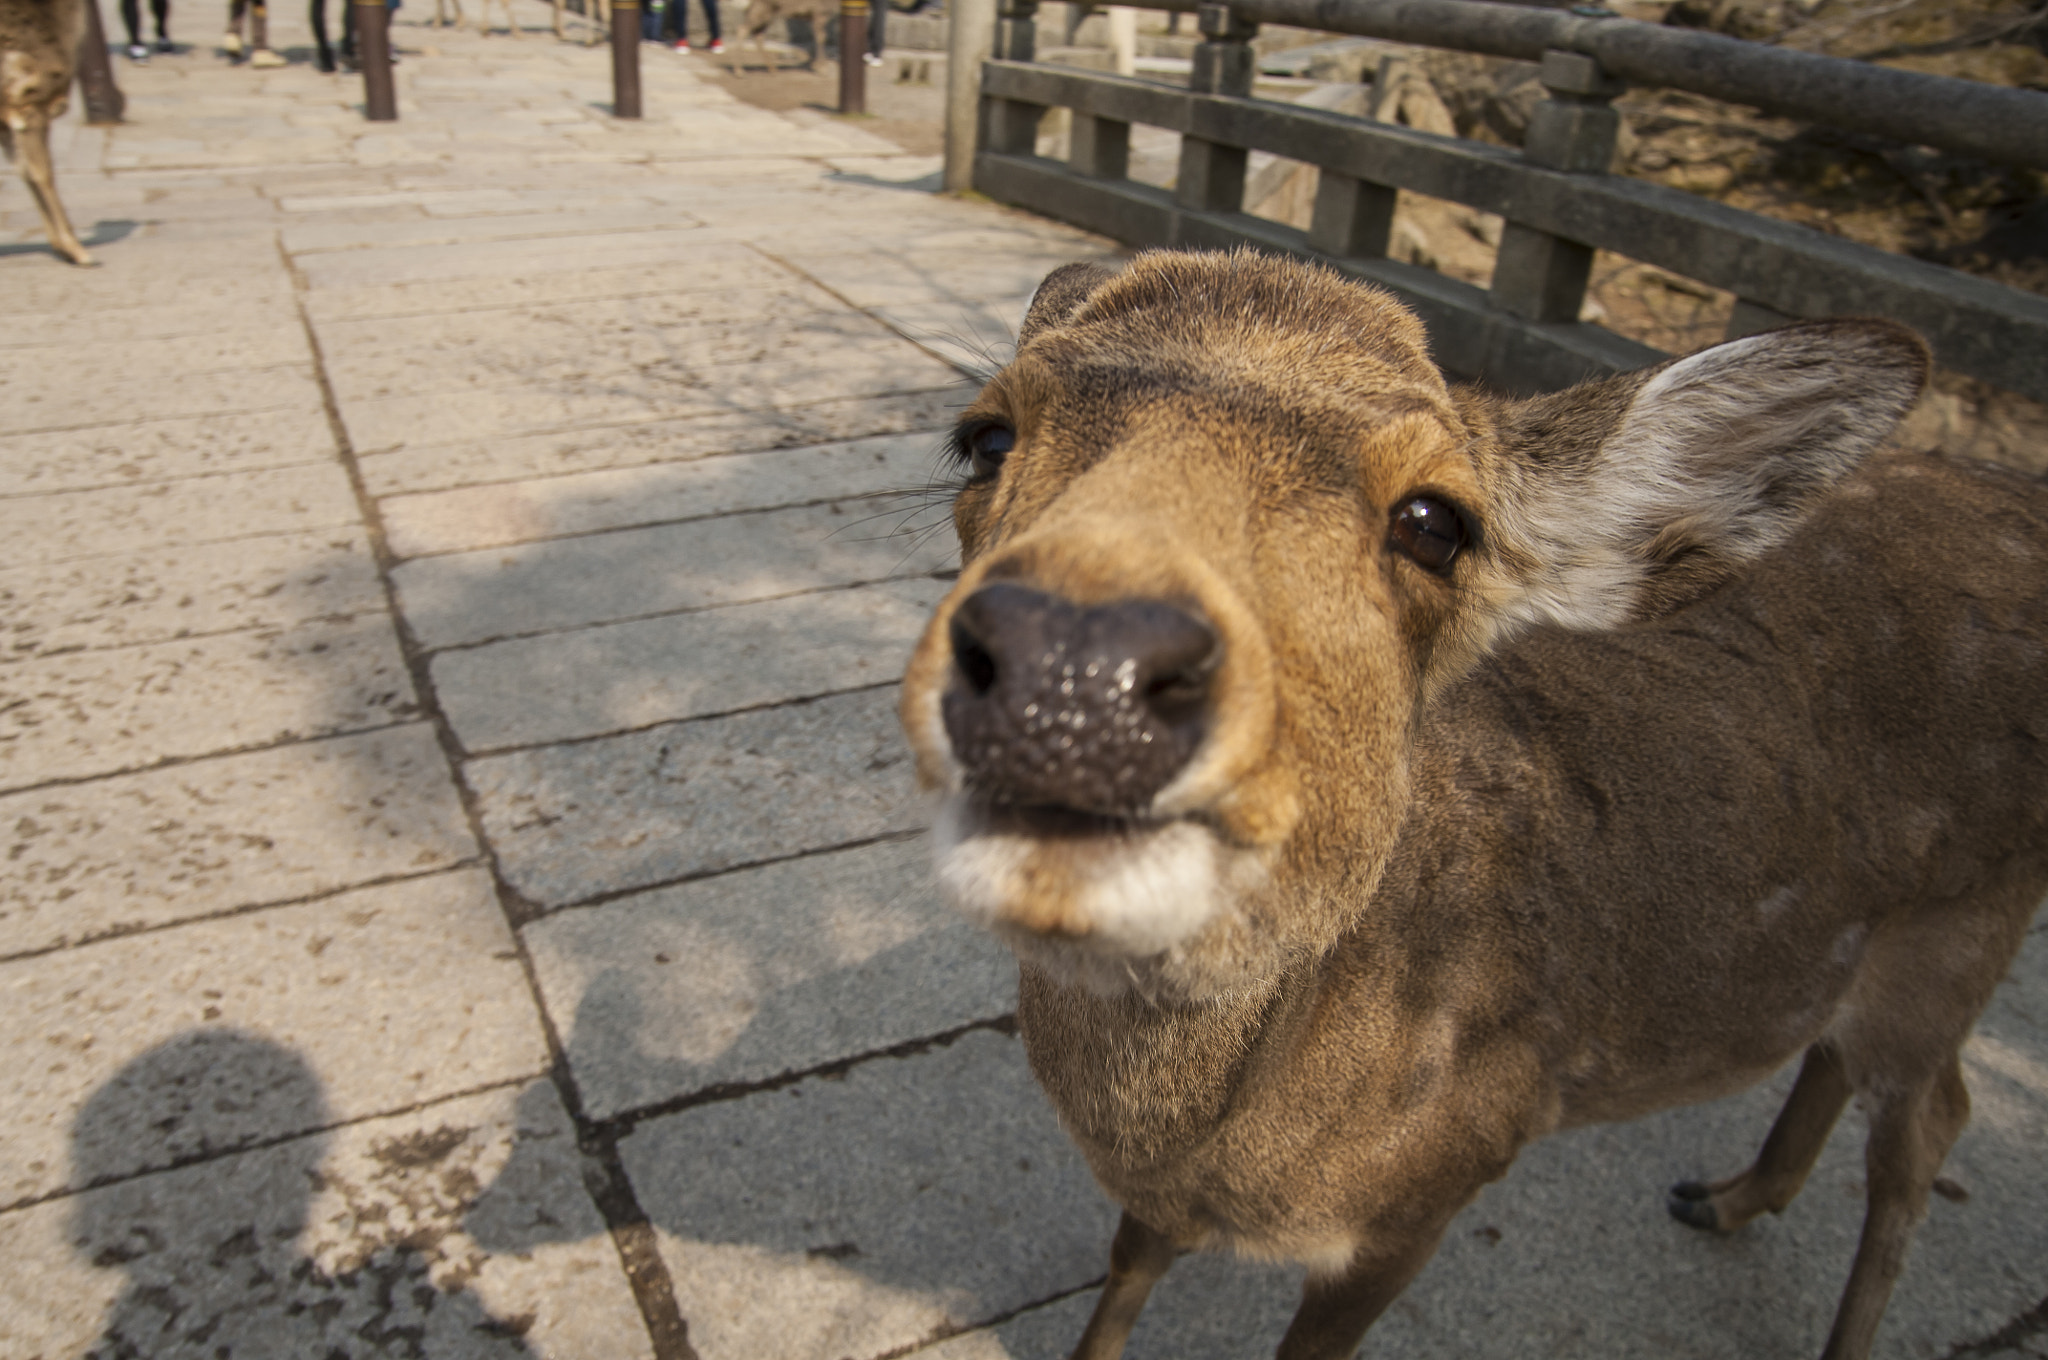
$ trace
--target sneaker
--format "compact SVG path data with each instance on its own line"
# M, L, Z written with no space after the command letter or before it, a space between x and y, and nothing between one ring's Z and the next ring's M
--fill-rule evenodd
M175 54L175 44L167 38L159 38L154 45L154 50L161 54Z
M248 62L252 68L276 68L286 66L286 60L271 49L263 48L253 51Z
M873 67L880 67L883 63L883 57L871 52L863 54L863 59L866 65Z
M679 40L673 43L671 50L678 54L689 54L691 50L689 43L685 40Z
M131 61L139 63L146 63L149 57L149 49L141 44L131 44L127 49L127 54Z
M232 58L239 58L243 52L243 41L239 33L234 31L229 31L224 34L221 45L223 50Z
M713 39L706 50L712 54L722 54L725 50L725 46L722 41L718 39Z

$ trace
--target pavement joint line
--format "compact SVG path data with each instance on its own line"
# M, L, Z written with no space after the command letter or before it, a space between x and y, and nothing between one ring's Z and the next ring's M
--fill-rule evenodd
M107 491L152 488L247 474L326 465L324 459L310 458L283 462L239 466L233 469L180 474L135 480L78 485L23 491L0 491L0 501L21 501L64 495L89 494ZM262 537L303 531L263 531L245 537ZM192 417L175 417L170 419L213 419L211 415ZM201 542L229 541L208 539Z
M315 741L334 740L393 730L419 721L421 715L415 713L397 717L388 722L338 728L330 731L288 735L278 739L216 749L197 754L169 756L148 763L97 770L75 775L60 776L17 785L0 785L0 797L82 785L113 778L147 773L234 757L271 751Z
M706 713L664 719L637 726L562 738L482 748L467 753L466 761L477 761L558 748L578 746L685 724L706 723L738 716L817 702L831 698L899 686L902 680L898 677L857 686L774 700Z
M862 306L811 273L751 241L749 245L763 257L829 293L846 307L870 318L932 358L952 368L968 380L977 384L985 384L993 375L994 369L970 367L954 357L933 348L894 322L876 309ZM955 299L964 304L967 300Z
M236 627L205 630L186 630L170 636L98 644L80 643L35 652L18 652L0 659L0 673L13 666L31 666L39 662L80 655L102 655L189 641L205 641L257 633L279 634L322 623L337 625L354 622L366 614L382 614L380 610L357 613L333 612L290 623L252 623ZM157 549L136 550L115 556L140 556L154 551L171 552L213 545L211 540L194 543L172 543Z
M584 1185L604 1221L657 1360L696 1360L666 1265L613 1140L591 1141L592 1128L568 1062L568 1047L548 1007L538 972L519 927L531 904L510 884L486 831L480 800L463 775L462 746L435 688L429 662L401 609L393 573L396 566L377 501L367 488L325 363L323 347L306 303L309 289L306 277L286 251L281 232L273 238L277 253L292 281L336 455L357 502L403 662L413 682L416 697L443 756L446 772L494 890L550 1059L547 1073L579 1138L605 1176L603 1186Z
M2004 1353L2020 1353L2018 1349L2023 1343L2048 1333L2048 1295L2028 1310L2016 1316L1997 1331L1977 1341L1961 1343L1945 1354L1941 1360L1982 1360Z
M139 421L134 419L96 420L76 424L15 428L0 428L0 439L37 435L69 433L101 429L130 428L139 423L145 424L179 420L246 417L276 411L297 411L303 408L296 402L282 402L277 404L250 408L223 409L151 415ZM304 361L294 364L270 366L274 368L306 368Z
M723 1103L790 1087L807 1080L836 1078L870 1062L914 1057L949 1046L972 1033L991 1032L1015 1039L1018 1033L1017 1016L1014 1011L965 1023L941 1032L842 1057L803 1069L789 1069L773 1076L747 1081L718 1083L593 1121L593 1126L616 1139L628 1136L642 1123L708 1105Z
M269 1148L371 1122L400 1117L491 1092L526 1085L547 1075L543 1069L438 1095L400 1107L378 1110L194 1153L164 1163L93 1179L87 1184L63 1187L0 1205L0 1215L6 1215L101 1189Z
M113 551L97 552L40 558L34 565L44 567L132 556L153 551L168 551L231 543L249 542L342 530L353 532L360 527L350 521L338 520L327 523L316 523L293 529L269 529L215 538L204 538L163 543L153 548L125 548Z
M400 242L362 242L329 247L311 246L287 250L294 260L304 257L342 255L383 250L473 249L478 242L451 236L449 240L420 240ZM491 236L489 243L548 240L568 240L580 237L605 237L644 234L665 231L696 231L707 225L700 220L694 225L671 223L640 227L622 226L600 229L541 231ZM479 219L430 218L418 219L422 224L440 222L468 222ZM500 220L529 214L494 214L480 220Z
M473 855L417 872L387 874L282 899L253 902L148 924L116 925L102 931L50 945L0 955L0 966L190 926L317 903L354 892L433 878L482 867L482 855Z
M942 1325L920 1340L871 1356L866 1360L903 1360L961 1335L1000 1326L1018 1317L1101 1288L1107 1281L1107 1272L1086 1282L1025 1303L972 1323L955 1325Z
M506 633L476 640L423 649L423 655L432 658L513 642L574 635L628 624L683 617L794 599L819 596L908 581L946 579L941 573L928 571L907 573L791 591L744 599L622 616L584 623ZM477 551L502 551L514 545L499 545L494 549Z
M441 549L398 557L399 561L412 562L486 552L501 552L507 549L537 544L566 542L668 527L706 523L751 516L765 516L789 511L866 501L877 501L937 495L934 491L890 489L758 506L745 506L717 512L594 527L590 529L538 535L469 547ZM833 539L867 520L857 520L827 536ZM412 495L436 495L444 493L431 492ZM896 537L898 530L882 537Z
M597 909L621 900L675 887L717 879L748 871L811 859L879 845L910 843L924 834L927 828L920 826L884 832L874 835L696 871L647 883L607 890L589 897L537 908L539 913L521 925L529 924L573 912Z
M758 406L728 406L695 413L650 415L627 420L589 422L549 426L522 427L515 436L510 434L420 443L405 442L363 451L358 457L386 457L463 447L510 438L531 439L558 435L631 429L654 424L805 410L811 407L849 401L877 401L959 391L961 383L950 383L925 387L898 388L821 398L808 403L777 403ZM500 388L462 389L482 393L525 390L516 383ZM44 433L49 431L21 431L4 433ZM426 393L429 397L449 393Z

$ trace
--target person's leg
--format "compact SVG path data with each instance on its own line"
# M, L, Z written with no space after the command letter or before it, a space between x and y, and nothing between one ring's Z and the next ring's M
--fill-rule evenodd
M717 0L701 0L707 23L707 46L715 49L722 46L722 38L720 20Z
M132 59L141 60L146 59L147 51L141 42L140 11L139 0L121 0L121 14L128 36L128 54Z
M152 13L156 35L156 47L159 52L170 52L174 46L169 39L167 29L170 6L170 0L152 0Z
M885 22L890 10L889 0L870 0L867 35L870 64L879 64L885 43Z

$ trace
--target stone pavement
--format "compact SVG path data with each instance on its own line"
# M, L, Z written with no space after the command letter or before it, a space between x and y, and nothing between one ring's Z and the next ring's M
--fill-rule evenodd
M168 1356L1031 1360L1065 1353L1090 1304L1114 1221L1029 1081L1009 1019L1014 983L1007 956L932 900L893 702L899 663L953 559L934 485L937 436L1049 267L1113 253L1100 239L931 191L937 168L824 113L755 111L650 48L644 123L610 120L607 54L543 36L544 7L519 0L520 41L399 24L401 122L364 124L358 83L311 70L299 15L272 19L299 64L258 73L199 50L120 69L130 122L59 137L61 188L104 266L86 273L56 263L17 184L0 186L0 824L10 831L0 898L0 1357ZM1861 1214L1854 1118L1792 1213L1724 1241L1686 1233L1657 1209L1662 1183L1746 1159L1778 1091L1542 1145L1473 1208L1367 1346L1386 1356L1798 1355L1818 1349ZM1888 1358L2041 1353L2048 1236L2048 973L2039 930L1968 1054L1979 1113L1949 1167L1968 1199L1936 1203L1882 1339ZM1291 1307L1291 1272L1200 1257L1163 1285L1131 1353L1201 1359L1268 1353ZM181 7L180 36L212 30Z

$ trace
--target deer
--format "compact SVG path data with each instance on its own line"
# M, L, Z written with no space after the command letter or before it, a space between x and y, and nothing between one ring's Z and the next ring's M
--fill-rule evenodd
M1866 1221L1823 1355L1866 1357L1942 1160L1969 1115L1958 1051L2016 953L2048 884L2048 486L2015 472L1884 447L1927 379L1928 349L1909 329L1881 320L1807 321L1547 395L1513 398L1445 379L1416 316L1389 294L1316 264L1250 254L1159 252L1050 273L1032 299L1012 359L966 407L949 439L962 567L907 660L899 713L934 815L934 872L946 898L1008 943L1020 965L1016 1019L1033 1075L1120 1215L1104 1284L1074 1360L1116 1360L1152 1288L1183 1249L1222 1248L1308 1267L1280 1360L1343 1358L1432 1256L1452 1217L1543 1135L1732 1094L1802 1058L1789 1097L1748 1169L1672 1188L1667 1207L1686 1226L1725 1233L1790 1204L1852 1095L1868 1114Z
M10 163L19 162L22 177L35 198L51 246L58 255L78 266L90 266L96 263L74 231L57 191L48 138L49 125L65 112L88 19L81 0L0 0L0 147Z

